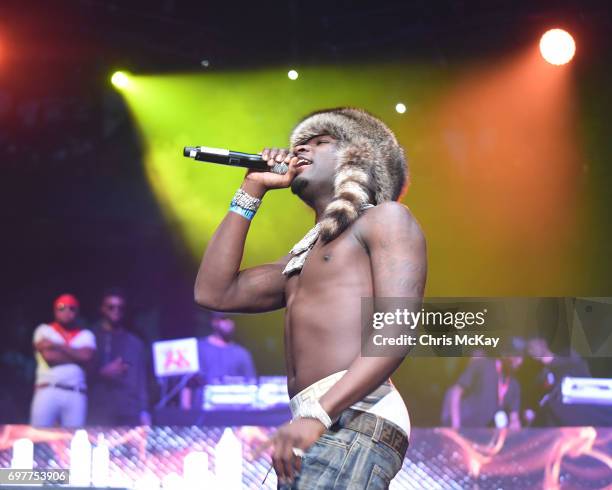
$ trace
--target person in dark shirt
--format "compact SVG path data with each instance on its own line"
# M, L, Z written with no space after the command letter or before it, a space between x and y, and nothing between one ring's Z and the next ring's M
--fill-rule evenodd
M124 321L126 303L124 294L118 288L104 292L100 308L101 318L94 328L94 332L99 348L95 367L91 381L91 396L89 423L93 425L151 425L151 419L148 409L148 380L147 376L148 354L143 341L125 328Z
M533 359L541 364L541 371L533 380L531 389L538 394L539 402L537 407L528 407L535 410L535 419L532 425L545 427L558 426L595 425L597 420L604 420L600 415L602 411L600 407L588 406L584 404L564 404L562 399L561 386L564 377L591 377L590 371L587 363L573 351L568 351L566 355L560 355L553 353L546 339L537 337L529 340L527 344L527 351Z
M475 357L471 359L468 365L455 384L450 389L447 396L448 408L443 415L443 423L457 429L463 427L485 427L494 426L501 427L520 428L520 387L513 374L522 362L522 356L516 356L497 358Z
M202 385L211 384L222 384L232 380L229 378L240 378L241 381L254 382L256 375L254 364L250 353L245 348L233 341L233 337L235 329L235 322L221 313L212 312L211 319L212 334L198 340L198 351L200 368L196 383L192 383L192 388L185 388L181 395L181 404L184 409L198 408L202 406Z

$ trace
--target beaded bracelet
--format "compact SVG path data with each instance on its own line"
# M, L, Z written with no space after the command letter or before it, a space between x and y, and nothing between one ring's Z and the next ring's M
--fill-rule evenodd
M261 199L256 198L250 195L243 190L239 188L236 192L230 204L229 210L238 214L249 220L252 220L261 203Z

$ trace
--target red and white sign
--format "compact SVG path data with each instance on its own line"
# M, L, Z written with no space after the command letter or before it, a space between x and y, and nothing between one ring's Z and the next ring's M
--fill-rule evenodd
M196 338L181 339L153 342L153 353L155 372L157 377L173 376L197 372L199 370L198 347Z

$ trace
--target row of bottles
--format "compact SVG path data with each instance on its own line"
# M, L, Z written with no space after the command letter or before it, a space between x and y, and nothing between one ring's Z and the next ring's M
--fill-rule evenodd
M109 467L110 459L109 450L102 432L98 436L97 444L93 450L87 433L83 428L75 432L70 445L70 480L72 485L79 486L88 486L91 482L94 486L101 487L109 486Z
M208 455L204 452L190 452L183 460L183 477L173 473L165 476L161 483L163 490L220 488L231 490L242 488L242 444L231 428L226 428L215 449L216 470L214 476L209 470ZM92 485L96 487L121 486L129 486L138 490L152 490L160 488L160 481L150 473L137 482L125 481L112 481L110 473L110 452L103 433L98 434L97 444L92 448L87 431L81 428L75 432L70 444L70 484L74 486L87 486ZM33 469L33 443L27 439L19 439L14 442L11 467L17 469Z

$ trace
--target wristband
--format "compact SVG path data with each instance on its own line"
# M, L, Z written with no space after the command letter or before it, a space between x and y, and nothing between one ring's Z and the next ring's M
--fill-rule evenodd
M333 424L333 422L327 413L323 408L318 401L314 400L300 405L298 412L293 419L302 418L312 418L318 420L323 424L326 429L329 429Z
M229 208L229 211L236 213L242 216L248 220L251 221L255 215L255 211L248 209L242 207L235 204L234 205L232 200L232 203Z

